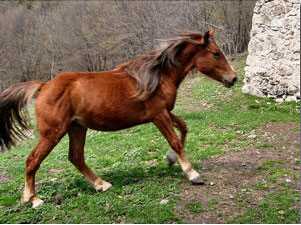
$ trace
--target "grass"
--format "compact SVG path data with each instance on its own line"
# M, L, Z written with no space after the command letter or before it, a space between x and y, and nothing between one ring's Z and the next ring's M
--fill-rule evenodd
M266 148L273 147L273 144L269 143L263 143L259 144L255 147L258 148Z
M267 181L254 183L248 187L257 190L265 191L261 202L257 203L255 207L247 208L245 212L235 218L228 221L230 223L270 223L268 224L280 223L284 224L289 223L300 223L300 195L299 191L292 187L290 183L284 182L280 182L283 178L289 175L294 176L296 180L300 180L300 176L299 172L291 169L286 169L281 167L283 164L283 160L267 160L258 168L259 172L267 177ZM278 185L274 184L278 181Z
M201 202L196 202L194 203L188 203L187 202L186 207L190 212L195 213L199 213L203 212L203 208L201 204Z
M216 206L218 202L217 201L214 197L212 200L211 198L208 202L208 208L211 210L217 209L217 206Z
M175 214L175 208L179 198L180 191L179 186L180 182L186 179L178 164L170 169L167 165L165 155L169 147L166 141L152 123L116 132L101 132L89 131L85 148L86 161L90 168L101 177L113 184L113 188L105 192L96 192L68 160L68 138L64 137L42 164L36 176L38 195L47 203L39 208L33 209L28 205L22 205L19 200L24 183L26 157L31 151L37 142L38 132L34 130L36 138L24 141L11 150L0 154L0 223L169 223L173 222L178 223L185 222ZM299 122L299 113L296 109L298 103L288 103L278 104L272 99L263 99L241 93L243 73L244 60L237 60L233 64L240 78L238 84L231 89L224 88L216 82L206 78L188 78L183 82L193 82L193 86L187 91L189 99L178 95L177 104L182 106L174 110L175 114L185 120L189 130L186 146L186 151L193 165L198 169L202 169L202 160L221 154L227 154L228 150L226 144L236 139L240 143L233 151L241 151L247 142L246 138L235 133L239 130L245 133L258 129L262 124L269 122ZM277 222L289 223L298 222L299 211L291 206L298 194L288 186L281 193L271 193L265 197L265 201L254 208L247 210L232 222L251 223L256 217L256 222L260 223L264 222L269 223ZM281 164L281 162L266 162L260 170L278 178L288 171L274 171L270 168ZM186 111L185 106L196 105L204 101L213 107L204 110ZM199 202L185 205L191 213L202 213L202 206ZM208 203L211 210L215 210L216 200L212 199ZM216 215L223 218L224 210L218 210ZM62 200L61 204L57 204L56 198L59 194ZM259 148L267 148L272 146L263 143ZM168 199L168 204L159 204L164 199ZM285 215L279 215L278 210L285 210ZM8 179L2 181L3 176Z
M228 221L230 223L264 223L273 224L278 223L282 224L293 223L299 222L300 208L292 206L294 202L298 201L300 195L298 191L289 189L287 189L280 192L273 192L268 194L264 196L264 201L258 203L256 207L248 208L243 214L232 220Z

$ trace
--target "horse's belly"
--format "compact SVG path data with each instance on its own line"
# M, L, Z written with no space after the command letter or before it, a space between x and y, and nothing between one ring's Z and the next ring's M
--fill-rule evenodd
M91 112L87 113L81 117L77 118L78 124L79 123L91 129L102 131L114 131L123 129L127 128L141 124L146 123L147 121L145 117L145 113L141 110L104 110L106 111L100 110L102 111Z
M115 131L124 129L132 127L144 123L142 122L124 122L122 123L114 121L105 121L103 122L99 122L101 123L94 124L88 127L88 128L101 131Z

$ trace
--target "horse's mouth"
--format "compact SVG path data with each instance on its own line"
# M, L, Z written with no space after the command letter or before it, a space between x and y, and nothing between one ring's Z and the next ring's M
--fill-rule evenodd
M224 79L223 82L222 82L225 87L230 88L234 85L237 80L237 78L235 78L230 82Z

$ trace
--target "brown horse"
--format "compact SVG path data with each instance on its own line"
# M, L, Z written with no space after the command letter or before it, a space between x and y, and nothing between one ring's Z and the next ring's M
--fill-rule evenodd
M26 160L26 175L24 192L21 198L22 202L31 202L33 207L37 207L44 202L35 195L35 175L42 162L67 132L69 136L69 159L75 166L87 179L97 191L109 189L112 185L100 178L87 167L84 158L84 149L86 134L88 128L100 131L114 131L151 122L157 127L169 143L171 149L167 155L171 165L175 162L177 158L184 172L193 184L203 184L199 173L193 169L184 152L184 146L187 129L185 122L172 113L176 99L178 87L188 72L194 68L220 82L226 87L231 87L237 80L236 74L222 52L213 40L214 30L207 31L204 35L192 32L186 32L173 39L166 40L165 46L151 52L146 55L123 64L111 71L99 72L67 72L59 74L49 82L32 81L18 84L3 91L0 96L0 144L9 147L14 144L15 140L23 136L22 129L29 129L21 110L38 90L39 92L35 105L38 128L40 135L38 143ZM180 130L181 134L180 139L176 133L174 127Z

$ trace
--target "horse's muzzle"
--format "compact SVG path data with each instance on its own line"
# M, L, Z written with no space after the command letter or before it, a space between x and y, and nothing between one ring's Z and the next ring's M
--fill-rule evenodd
M235 77L230 81L229 81L225 79L224 79L223 83L225 87L230 88L237 82L237 77Z

